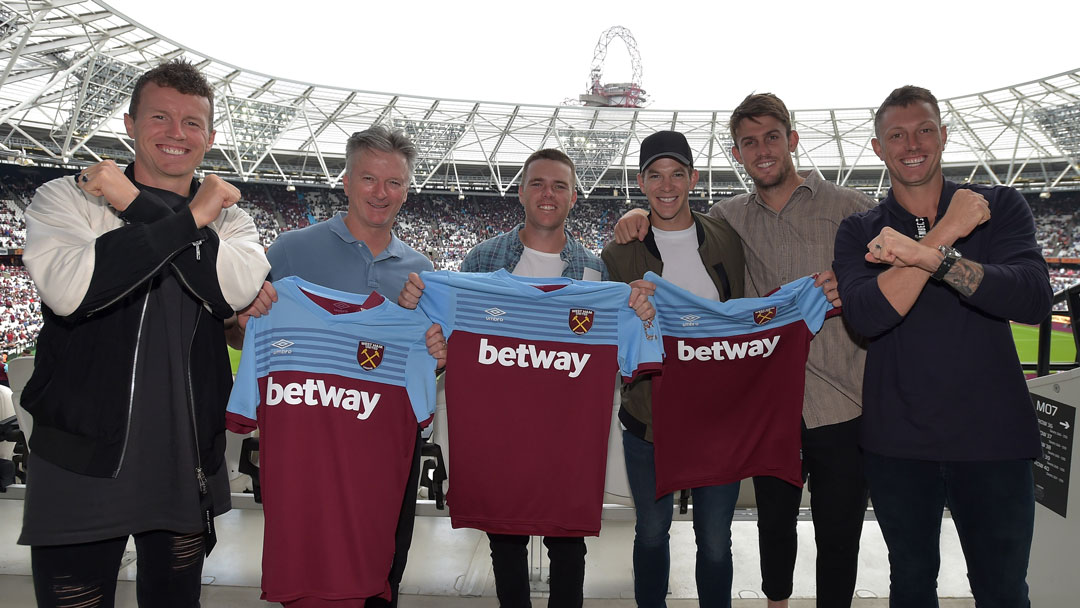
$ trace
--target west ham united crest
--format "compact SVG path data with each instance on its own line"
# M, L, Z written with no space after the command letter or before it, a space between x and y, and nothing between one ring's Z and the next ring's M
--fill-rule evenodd
M358 348L357 358L361 368L366 371L371 371L378 367L383 358L384 346L373 342L365 341L360 341Z
M777 308L776 306L771 307L754 311L753 316L754 322L759 325L762 325L772 320L776 316Z
M570 309L569 314L569 327L573 334L582 335L588 332L592 326L595 314L593 310L583 309Z

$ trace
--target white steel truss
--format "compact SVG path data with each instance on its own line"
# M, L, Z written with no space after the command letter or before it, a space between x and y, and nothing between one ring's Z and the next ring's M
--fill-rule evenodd
M229 150L226 155L235 172L245 179L251 175L270 152L281 133L292 124L298 113L297 108L293 106L268 103L249 98L225 95L225 122L228 127ZM285 177L278 168L277 173Z
M106 158L131 159L132 149L121 122L133 75L168 59L182 56L198 65L216 89L218 138L201 169L253 179L336 185L344 171L345 143L350 134L378 123L404 127L416 141L421 154L413 184L415 188L494 189L505 194L517 182L523 161L538 148L559 146L580 164L579 177L583 194L598 188L634 189L640 140L655 130L673 129L685 132L702 175L697 194L713 198L748 190L752 184L731 155L727 124L730 109L700 111L538 105L428 98L348 89L272 77L229 64L161 36L112 9L104 0L0 0L0 162L8 159L78 166ZM951 179L1008 184L1027 190L1080 189L1080 69L1012 86L941 100L943 118L951 133L943 158L944 169ZM795 159L799 169L817 169L833 181L878 195L888 184L887 171L871 149L873 108L793 109L793 124L801 136Z

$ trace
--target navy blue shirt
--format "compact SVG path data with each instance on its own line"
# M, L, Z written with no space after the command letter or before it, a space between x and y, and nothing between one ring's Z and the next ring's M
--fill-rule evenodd
M909 313L902 317L885 298L877 284L877 276L891 266L865 262L866 246L886 225L911 238L916 238L916 218L897 202L892 191L877 208L845 218L836 236L834 267L838 280L844 316L855 330L870 338L863 389L862 448L890 457L946 461L998 460L1039 457L1040 447L1038 427L1009 326L1009 320L1032 324L1041 322L1050 312L1052 296L1046 263L1035 240L1035 226L1029 206L1016 190L1006 187L965 186L987 198L992 218L953 244L963 257L983 265L984 277L975 292L968 298L942 282L929 280ZM937 221L943 217L959 185L945 181L938 206Z

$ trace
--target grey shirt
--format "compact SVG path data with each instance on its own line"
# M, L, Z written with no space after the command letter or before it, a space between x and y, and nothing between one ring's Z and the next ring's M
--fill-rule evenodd
M795 279L831 269L835 236L841 221L849 215L872 208L877 203L857 190L840 187L826 180L816 171L800 173L806 180L793 193L785 206L777 213L753 192L719 202L710 209L709 215L727 220L743 241L746 262L745 281L746 298L761 296ZM846 326L841 315L825 321L823 328L812 341L807 366L803 413L804 423L810 428L847 421L861 415L862 380L865 358L865 342Z

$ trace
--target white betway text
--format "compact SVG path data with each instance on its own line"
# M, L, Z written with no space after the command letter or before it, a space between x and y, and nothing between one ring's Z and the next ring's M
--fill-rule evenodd
M700 346L696 347L685 344L683 340L678 341L677 349L679 360L686 361L697 359L702 361L717 360L717 361L742 359L746 357L756 357L767 358L774 352L781 336L777 335L771 338L759 339L739 342L717 341L713 342L711 346Z
M483 365L492 365L496 363L508 367L516 366L569 371L569 378L577 378L584 369L591 355L565 351L550 351L536 348L533 344L519 344L516 348L508 347L498 348L489 344L486 338L481 338L478 358L478 362Z
M358 412L357 419L364 420L370 416L381 398L381 394L329 386L322 380L316 380L309 378L303 383L276 384L271 376L267 378L266 391L266 405L273 406L283 402L290 405L300 405L332 407Z

